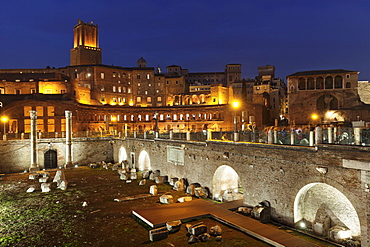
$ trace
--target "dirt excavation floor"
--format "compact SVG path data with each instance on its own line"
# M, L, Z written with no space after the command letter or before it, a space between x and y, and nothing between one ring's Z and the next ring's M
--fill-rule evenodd
M117 172L100 168L93 169L86 167L81 167L64 171L68 185L67 191L59 190L53 182L51 192L41 192L39 180L29 180L29 173L13 174L7 174L0 182L0 246L33 246L37 247L68 246L98 246L104 247L127 246L188 246L188 235L183 224L179 232L172 234L166 239L155 242L150 241L148 231L152 229L132 215L132 210L163 206L159 202L159 196L154 196L115 203L114 199L149 193L149 187L155 182L148 180L146 185L138 186L139 180L133 180L131 184L121 180ZM203 222L209 228L217 224L222 228L222 241L218 242L212 236L208 242L198 242L191 246L251 246L255 247L268 245L245 234L224 225L209 218L204 218L186 223L192 224ZM158 194L171 193L175 200L186 194L172 190L169 184L158 185ZM328 244L309 238L305 238L320 246L328 246ZM37 189L31 193L26 192L31 185L35 185ZM51 176L50 183L56 171L49 171Z

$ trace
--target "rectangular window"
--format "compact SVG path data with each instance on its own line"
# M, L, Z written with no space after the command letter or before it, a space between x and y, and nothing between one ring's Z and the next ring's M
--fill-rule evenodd
M151 97L147 97L147 101L148 103L152 102L152 101Z
M48 132L55 132L55 128L54 119L50 119L46 120L48 121L48 127L47 125Z
M137 79L140 79L140 74L137 74Z
M128 93L131 93L131 88L128 88Z
M65 94L66 92L66 90L61 90L61 94Z
M21 94L21 90L20 89L16 89L15 92L15 94Z
M128 102L127 101L126 97L124 97L123 100L124 103Z
M122 92L122 88L120 87L118 87L118 92L121 93Z
M148 81L150 78L150 74L148 72L147 77Z
M0 88L0 94L5 94L5 88Z
M25 133L30 133L31 131L31 119L25 119L24 122L24 127Z
M136 102L139 103L141 102L141 98L142 97L138 96Z
M44 116L43 110L43 106L36 106L37 116Z
M159 97L157 97L157 101L160 102L162 101L162 99L159 95Z
M67 119L63 118L61 120L61 130L62 132L66 131L66 120Z
M105 75L102 71L101 75L101 79L105 79Z
M126 87L123 87L122 90L123 93L126 93Z
M101 85L101 91L105 91L105 89L104 85Z
M113 86L113 92L116 92L116 86Z
M54 116L54 106L47 106L47 115L50 116Z
M112 76L115 77L116 77L116 72L113 72Z
M32 109L32 107L30 106L24 106L24 116L30 116L30 112Z
M44 119L36 119L37 129L38 132L44 132Z

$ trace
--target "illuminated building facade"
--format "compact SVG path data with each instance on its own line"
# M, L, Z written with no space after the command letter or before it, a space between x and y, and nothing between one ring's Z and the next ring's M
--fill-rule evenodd
M311 123L312 124L325 124L354 121L358 119L357 116L362 120L369 121L368 107L360 101L360 98L357 90L358 86L358 72L349 70L338 69L334 70L327 70L305 71L299 72L292 74L287 77L288 83L288 113L291 124L295 124L299 125ZM318 119L311 118L317 115Z
M78 20L78 24L74 28L74 38L73 47L70 52L70 66L58 68L32 69L0 69L0 100L3 104L2 115L9 115L9 122L7 131L17 133L29 132L30 110L35 110L39 112L37 122L39 132L65 132L64 110L72 111L73 121L73 131L106 131L112 128L123 130L124 128L142 131L153 130L153 115L157 111L159 119L158 125L160 131L172 130L176 131L189 130L197 131L207 129L217 130L221 128L225 130L234 128L232 112L230 104L236 98L232 87L233 83L241 80L241 64L227 64L223 72L191 73L177 65L167 66L167 74L161 73L160 68L148 67L145 59L140 57L135 67L110 66L102 64L102 53L98 40L98 26L93 23L88 23ZM262 98L257 95L251 102L244 103L238 111L240 130L244 124L252 122L257 125L263 125L265 121L262 113L265 106ZM115 125L111 124L114 119Z

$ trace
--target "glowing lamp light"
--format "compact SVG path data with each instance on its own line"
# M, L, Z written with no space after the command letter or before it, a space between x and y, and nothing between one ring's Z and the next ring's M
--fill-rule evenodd
M115 122L116 120L117 122L117 117L113 116L111 117L111 121Z
M311 117L313 120L316 120L320 117L316 114L312 114Z
M234 101L232 104L232 105L234 108L238 108L239 106L239 102L238 101Z
M4 116L2 118L1 116L1 121L5 123L6 122L9 120L8 117Z
M303 229L307 228L306 227L306 223L302 221L299 223L299 227Z
M129 103L130 106L133 106L134 104L132 100L130 100Z

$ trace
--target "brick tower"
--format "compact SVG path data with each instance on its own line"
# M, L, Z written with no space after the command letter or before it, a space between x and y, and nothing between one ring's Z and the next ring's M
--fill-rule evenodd
M78 65L82 65L101 64L102 60L101 48L99 48L98 39L98 26L93 24L93 22L85 23L78 18L78 24L74 28L74 46L72 50L71 48L70 55L70 66Z

